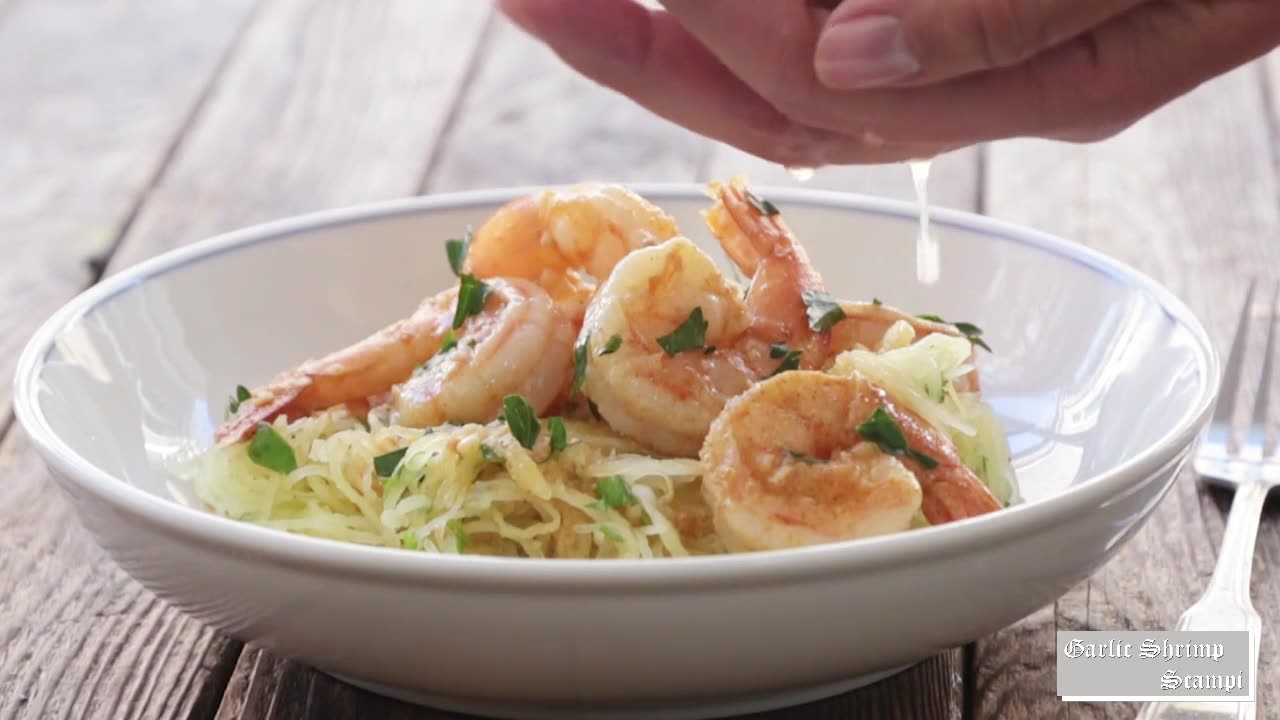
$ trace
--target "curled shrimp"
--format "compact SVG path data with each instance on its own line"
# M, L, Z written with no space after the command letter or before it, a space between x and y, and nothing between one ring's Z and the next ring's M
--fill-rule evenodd
M675 238L655 247L635 251L618 264L590 304L580 337L586 362L583 388L605 421L615 429L666 454L690 457L697 453L709 427L726 402L758 380L787 367L816 367L825 360L826 335L810 328L802 295L821 291L821 283L798 242L776 215L768 215L755 207L740 184L711 186L718 199L706 218L733 260L752 277L747 297L719 271L714 261L686 238ZM674 351L662 339L702 323L700 342Z
M439 350L450 328L457 296L457 287L425 299L409 318L399 320L358 343L324 357L310 360L277 376L263 387L254 390L238 409L216 432L215 439L221 445L233 444L251 434L260 422L269 421L278 416L300 417L339 405L347 405L357 410L367 410L370 398L385 392L395 384L408 378L415 368Z
M499 415L505 395L521 394L538 414L545 410L567 385L571 375L573 346L578 324L538 286L524 279L498 279L489 282L490 291L484 311L466 320L457 335L455 346L438 354L392 390L393 421L412 427L431 427L448 421L467 422L486 422Z
M521 197L502 207L475 232L464 270L480 277L523 278L540 284L557 304L574 304L583 309L596 287L622 258L636 249L656 244L679 234L676 223L668 214L633 192L617 184L584 183L560 190L546 190Z
M713 424L700 454L704 469L702 492L712 511L717 531L730 551L778 549L892 533L909 529L918 510L934 525L1000 510L1000 503L973 472L963 465L951 441L909 411L897 405L879 388L860 376L840 377L814 372L789 372L757 384L730 402ZM930 468L914 457L890 455L862 437L856 429L878 409L883 409L901 430L909 449L930 459Z
M475 234L463 269L481 279L510 278L509 292L496 292L500 308L535 322L524 329L499 322L485 325L485 337L511 344L506 350L491 342L471 353L470 345L396 392L394 400L404 422L426 423L429 419L459 413L442 419L480 419L497 389L513 384L496 380L495 371L530 373L523 386L536 398L541 398L552 383L547 373L533 372L536 356L517 360L517 354L537 346L529 339L537 327L547 332L547 372L558 370L566 321L575 333L596 280L607 276L614 265L631 250L676 234L675 222L656 207L619 185L586 184L559 191L542 191L519 198L500 208ZM281 415L300 417L338 405L366 411L373 397L384 395L440 351L453 318L457 297L456 287L426 299L412 315L351 346L287 371L253 393L214 435L220 444L236 443L252 432L258 423ZM557 313L553 321L532 287L541 287ZM472 374L463 361L479 363Z

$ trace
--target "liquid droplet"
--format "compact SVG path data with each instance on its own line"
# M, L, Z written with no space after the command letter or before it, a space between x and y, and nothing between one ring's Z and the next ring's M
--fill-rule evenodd
M931 234L929 224L929 208L927 187L931 166L931 159L909 161L910 168L919 208L919 224L916 245L916 272L918 282L931 285L938 281L940 273L940 250L938 244Z
M806 166L788 166L786 169L793 178L800 182L806 182L812 179L815 174L815 168Z

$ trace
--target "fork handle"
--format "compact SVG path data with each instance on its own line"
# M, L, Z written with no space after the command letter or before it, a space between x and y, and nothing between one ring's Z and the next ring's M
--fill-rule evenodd
M1250 597L1250 580L1254 550L1261 514L1269 488L1264 482L1254 481L1240 484L1234 496L1215 569L1203 596L1181 616L1176 630L1248 630L1250 642L1250 673L1256 688L1261 629L1261 618L1252 605ZM1206 712L1203 705L1190 706L1177 701L1149 703L1138 716L1138 720L1177 720L1181 718L1219 717L1240 720L1253 720L1256 716L1256 702L1213 703L1213 712Z

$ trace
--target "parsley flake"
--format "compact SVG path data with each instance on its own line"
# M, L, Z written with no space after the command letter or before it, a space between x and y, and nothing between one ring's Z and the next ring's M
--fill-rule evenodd
M565 426L560 416L553 416L547 420L549 433L550 453L555 454L564 450L567 446L567 434Z
M449 264L455 276L462 276L462 270L468 253L472 238L472 233L470 228L462 239L450 239L446 241L446 250Z
M498 464L502 464L505 460L502 454L488 444L482 443L480 445L480 449L482 457L486 462Z
M385 478L392 476L407 451L407 447L383 454L374 458L374 464L375 472L378 477Z
M796 370L799 368L802 352L799 350L790 350L785 353L783 358L778 367L767 377L772 377L787 371Z
M637 501L624 478L620 474L599 479L597 483L597 494L606 507L616 509L635 504Z
M455 348L458 343L458 339L452 328L451 328L446 331L441 347L438 352L437 355L443 354Z
M260 422L248 448L248 456L256 464L282 474L288 474L297 468L296 457L292 448L286 440L268 423Z
M487 299L491 291L490 287L479 280L473 274L461 275L455 313L452 325L453 330L460 329L467 318L483 311Z
M939 323L946 323L940 316L932 314L921 314L916 316L923 320Z
M809 325L815 332L827 332L838 322L846 317L845 312L837 301L825 292L805 291L802 295L802 299L806 306Z
M446 527L452 535L456 546L457 552L463 553L470 543L470 536L463 528L460 520L456 519L452 519L446 523Z
M784 357L788 354L789 350L788 346L783 343L775 343L770 345L770 352L769 354L770 358L776 359Z
M982 339L983 331L980 327L968 322L959 322L949 323L939 316L931 314L923 314L916 317L929 321L946 324L951 324L973 344L989 352L993 352L988 344Z
M244 385L237 385L233 395L229 400L225 415L229 417L235 414L243 402L250 399L251 395L250 391Z
M698 349L705 349L705 333L709 324L704 318L700 307L696 307L685 321L670 334L657 338L657 342L668 355L673 357L681 352Z
M783 448L791 459L810 465L823 463L825 461L814 456L809 455L794 450L784 445Z
M775 216L781 213L776 206L767 200L761 198L750 191L746 191L745 196L748 201L757 211L766 216Z
M929 456L909 448L905 435L895 419L880 406L867 419L855 429L866 440L874 443L886 454L911 457L927 469L937 468L938 462Z
M572 383L570 393L570 397L576 394L580 391L585 379L590 334L583 335L583 337L574 350L574 365Z
M540 430L540 425L537 420L533 409L521 395L507 395L503 401L505 420L513 436L524 448L532 450Z
M400 537L401 547L407 550L416 550L420 548L419 539L415 532L408 530L401 533Z
M614 353L622 346L622 339L620 335L615 334L610 338L598 353L598 355L603 356L609 355Z

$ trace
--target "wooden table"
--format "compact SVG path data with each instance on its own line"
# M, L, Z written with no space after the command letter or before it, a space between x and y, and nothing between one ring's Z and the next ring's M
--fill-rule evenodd
M228 638L174 611L115 568L81 530L12 416L9 381L17 354L39 321L96 280L156 253L233 228L307 211L427 192L581 180L704 180L746 170L757 183L793 183L780 169L678 129L579 78L478 0L0 0L0 438L0 718L143 718L446 717L359 691L302 666ZM1279 61L1272 57L1209 84L1110 141L1088 147L1017 140L951 154L935 166L931 195L939 203L1049 230L1112 254L1162 280L1198 312L1221 344L1230 336L1248 273L1280 278ZM1062 705L1055 697L1054 631L1059 628L1168 629L1206 585L1230 496L1199 490L1190 475L1181 479L1143 530L1097 575L1010 628L851 695L770 716L804 718L971 718L1132 717L1131 705ZM1273 503L1259 538L1252 596L1264 620L1260 717L1280 713L1280 526ZM905 166L823 169L811 186L911 198Z

